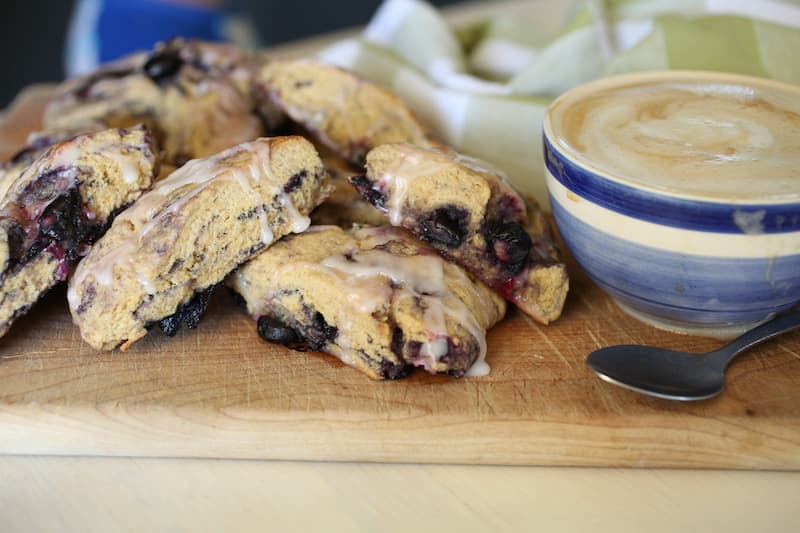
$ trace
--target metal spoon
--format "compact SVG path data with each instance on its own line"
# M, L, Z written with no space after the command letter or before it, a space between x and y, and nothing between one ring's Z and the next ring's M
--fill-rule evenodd
M708 399L720 393L724 386L724 373L729 363L738 355L748 349L767 340L800 327L800 309L778 316L752 329L718 350L703 354L695 354L641 345L622 345L606 347L592 352L587 359L587 365L605 381L636 391L661 398L686 401Z

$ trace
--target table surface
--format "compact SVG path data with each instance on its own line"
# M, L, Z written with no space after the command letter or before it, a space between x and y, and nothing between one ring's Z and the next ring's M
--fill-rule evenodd
M483 466L118 458L0 456L0 532L74 531L264 531L350 530L355 531L515 531L536 529L546 531L671 531L786 532L800 530L800 473L770 472ZM519 3L490 3L459 6L449 14L458 19ZM281 51L298 55L342 36L338 34L291 45Z

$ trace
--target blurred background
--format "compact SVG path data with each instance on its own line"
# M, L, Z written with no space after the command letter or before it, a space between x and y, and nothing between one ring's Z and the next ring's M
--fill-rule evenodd
M0 108L6 107L21 88L34 82L59 81L65 77L66 43L71 16L79 0L4 0L0 9L0 49L2 53L3 74L0 86ZM231 0L225 3L229 9L251 19L263 47L366 23L380 4L377 0L350 0L339 2L327 0L275 1L263 0ZM459 0L430 0L435 5L453 4ZM161 0L169 3L182 4L188 0ZM89 0L88 4L100 4L102 0ZM140 0L115 0L128 2L132 5ZM193 0L202 4L204 0Z

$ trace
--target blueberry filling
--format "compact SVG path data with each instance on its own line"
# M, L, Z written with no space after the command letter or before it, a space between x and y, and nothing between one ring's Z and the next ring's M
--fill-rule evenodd
M45 250L65 262L65 269L76 263L79 258L87 253L90 245L102 234L103 226L90 220L89 214L84 208L81 196L77 189L72 187L47 205L36 222L21 222L10 217L6 218L5 226L8 240L10 261L8 267L23 265L36 257ZM27 212L23 207L15 210L19 216Z
M437 209L427 218L420 222L420 238L424 241L435 243L454 248L462 245L467 233L467 220L469 215L466 210L456 207L448 206Z
M373 188L373 183L365 175L360 175L349 178L350 183L354 186L362 197L369 203L385 212L387 199L385 194Z
M155 83L162 84L170 80L180 69L183 64L183 62L177 50L171 50L167 49L153 54L144 65L144 71Z
M489 252L493 256L506 266L509 271L518 272L522 267L529 254L532 247L532 242L530 237L523 227L519 224L514 222L495 225L490 228L487 240Z
M338 328L327 323L323 315L316 311L313 316L312 323L306 334L306 339L311 350L317 351L322 350L327 343L335 340L338 335Z
M382 378L392 380L399 379L407 376L410 372L412 368L411 366L404 363L396 363L386 360L382 360L380 367L379 374Z
M305 179L308 175L308 171L304 169L290 177L284 187L284 192L288 194L294 191L300 187Z
M63 248L67 263L72 265L88 250L88 246L94 242L102 232L100 225L90 222L84 209L81 197L77 189L73 187L64 195L52 202L44 211L38 220L39 236L27 252L26 258L29 259L40 250L46 248L52 243L57 243Z
M187 302L179 306L175 313L162 319L158 323L159 327L166 336L174 336L184 323L188 329L193 329L197 327L208 306L211 294L215 286L212 286L195 293L193 297Z
M420 356L421 349L422 347L422 343L418 341L410 341L405 344L405 351L406 359L412 361L417 360Z
M392 338L390 347L392 351L397 357L401 359L403 358L404 334L403 330L399 327L395 326L393 330Z
M478 347L475 341L469 341L457 345L452 342L452 339L447 338L448 350L438 361L443 364L449 369L446 372L447 375L458 378L463 377L474 361L474 356L478 351Z
M265 315L258 318L257 330L260 337L266 341L281 344L290 347L297 345L304 344L304 339L297 331L274 318ZM293 349L299 349L297 346Z

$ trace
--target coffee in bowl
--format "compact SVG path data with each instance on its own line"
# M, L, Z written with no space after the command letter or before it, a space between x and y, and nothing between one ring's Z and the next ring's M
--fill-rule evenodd
M544 121L545 176L554 217L567 246L588 275L629 313L662 328L727 338L800 302L800 88L763 79L719 73L670 71L605 78L562 94L549 108Z
M571 101L564 100L554 105L550 114L552 127L566 148L600 171L640 185L689 196L751 200L796 197L800 194L800 93L787 90L786 86L764 82L755 83L723 78L710 83L705 75L682 73L620 85L611 85Z

